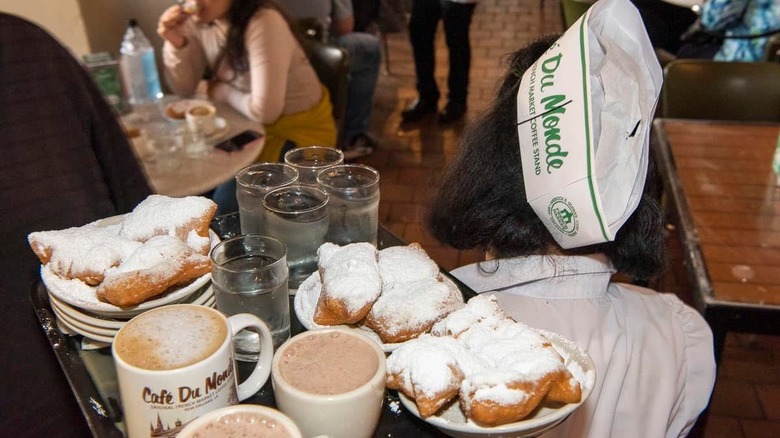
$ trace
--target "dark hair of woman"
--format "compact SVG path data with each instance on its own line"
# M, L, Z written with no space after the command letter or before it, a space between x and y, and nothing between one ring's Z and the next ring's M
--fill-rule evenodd
M457 249L477 249L491 252L497 259L533 255L561 254L566 255L605 253L618 271L639 279L649 279L665 267L666 254L663 223L659 205L652 196L654 168L651 160L644 192L638 207L617 233L615 241L567 250L560 247L527 202L524 184L516 123L516 96L522 74L557 40L558 35L551 35L540 39L512 54L508 60L509 67L490 108L464 134L458 155L448 168L428 213L428 225L433 237Z
M226 39L225 55L229 65L235 72L246 72L249 68L245 43L245 32L251 20L257 11L262 8L273 9L277 10L285 19L289 25L290 22L287 16L275 2L271 0L233 0L228 11L227 16L230 26Z

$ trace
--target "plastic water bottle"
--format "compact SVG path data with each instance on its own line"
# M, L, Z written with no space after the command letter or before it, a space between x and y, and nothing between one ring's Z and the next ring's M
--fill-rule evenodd
M154 49L135 20L131 19L122 41L120 50L121 56L121 70L130 103L134 105L154 102L163 97L161 89L156 63Z

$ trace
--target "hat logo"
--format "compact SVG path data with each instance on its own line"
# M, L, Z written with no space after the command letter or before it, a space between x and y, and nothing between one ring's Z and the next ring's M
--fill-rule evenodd
M548 215L552 223L559 231L568 236L572 237L577 234L579 227L578 217L575 209L572 204L568 199L559 196L552 199L548 206Z

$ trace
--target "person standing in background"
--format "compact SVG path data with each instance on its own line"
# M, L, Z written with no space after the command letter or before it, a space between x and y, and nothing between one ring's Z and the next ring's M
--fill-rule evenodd
M347 87L347 106L344 124L345 131L341 137L344 143L342 147L346 159L352 159L372 153L377 146L377 141L368 134L372 103L381 63L381 50L378 38L372 34L354 31L355 22L352 0L279 0L280 5L293 21L306 18L316 18L325 32L324 41L343 48L348 52L350 61L349 68L350 75Z
M187 2L186 7L175 5L163 11L158 24L158 34L164 39L163 60L166 81L175 94L184 97L193 96L204 77L208 80L208 97L216 101L226 102L246 117L264 125L266 137L263 150L256 160L274 162L281 160L287 149L314 145L336 146L336 128L328 91L320 82L303 49L286 19L275 3L269 0L199 0ZM235 180L230 180L216 188L212 197L219 206L218 215L238 210Z
M763 57L768 38L772 32L780 33L780 0L709 0L702 5L700 20L702 27L709 31L722 31L726 34L723 43L712 59L720 61L738 61L751 62L760 61ZM745 36L757 36L753 38L728 38Z
M471 53L470 49L469 28L477 0L413 0L409 31L413 52L416 76L416 86L419 96L402 114L403 122L417 122L429 114L437 112L440 93L434 76L435 64L435 55L434 40L438 22L442 19L449 55L448 94L447 101L443 111L439 113L438 122L442 124L448 124L459 120L465 115L467 98Z

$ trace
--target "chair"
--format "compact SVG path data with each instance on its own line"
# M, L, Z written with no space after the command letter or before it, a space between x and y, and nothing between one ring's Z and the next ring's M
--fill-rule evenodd
M324 42L325 34L322 24L315 17L308 17L306 18L301 18L293 21L292 24L293 31L303 39L322 43Z
M751 63L735 62L723 62L693 59L682 59L670 62L665 68L661 102L663 117L696 119L754 121L780 121L780 64L760 62Z
M336 122L337 132L337 144L343 144L344 125L347 106L347 88L349 77L349 55L347 51L337 46L322 44L312 40L305 40L304 45L304 50L321 83L328 89L333 109L333 115Z
M566 30L573 25L587 10L596 0L561 0L561 14L564 27Z
M763 59L764 62L771 62L780 63L780 32L771 37L767 42Z

